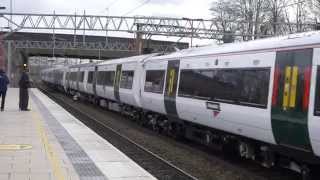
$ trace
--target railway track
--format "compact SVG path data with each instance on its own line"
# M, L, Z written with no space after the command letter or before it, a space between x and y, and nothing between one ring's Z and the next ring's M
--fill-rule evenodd
M219 152L212 152L208 149L188 141L180 143L166 137L160 136L145 128L137 128L133 125L138 125L115 113L109 112L92 105L79 102L75 102L63 94L45 88L40 88L43 92L88 126L95 131L137 163L160 180L183 179L203 179L208 180L217 179L230 180L236 179L240 180L244 179L249 180L296 180L300 179L298 175L287 170L279 168L273 169L266 169L257 164L246 161L231 160L227 157L223 157L223 153ZM136 129L136 131L143 131L144 137L132 137L132 129ZM130 125L122 127L114 122L109 122L112 119L118 123L122 122ZM156 142L149 143L149 136L155 136L150 139L157 139ZM161 141L170 142L167 144L162 144ZM191 156L201 157L198 160ZM176 148L166 147L168 144ZM188 151L194 153L188 155ZM183 155L183 160L180 159ZM176 151L173 153L170 151Z
M78 118L84 123L91 128L121 151L150 173L155 177L160 180L197 180L197 178L182 170L166 160L157 155L140 145L136 143L129 138L121 134L116 130L108 126L104 123L95 118L90 115L67 103L65 101L44 88L39 88L40 90L68 111Z

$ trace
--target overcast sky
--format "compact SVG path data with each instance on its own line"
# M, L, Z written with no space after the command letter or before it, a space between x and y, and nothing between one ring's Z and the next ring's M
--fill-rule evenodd
M139 15L181 17L209 18L210 14L209 10L210 4L213 0L145 0L12 0L13 4L13 12L23 12L46 13L53 12L54 9L58 13L74 13L75 10L79 13L83 13L85 9L87 14L104 14L108 13L106 9L109 9L109 15ZM10 0L1 0L0 5L5 6L9 8ZM137 9L135 8L141 6L141 7ZM145 4L142 6L140 5ZM132 11L134 9L136 10Z
M13 8L12 6L13 12L20 13L53 13L54 10L56 14L60 13L73 14L77 11L77 14L83 14L85 9L86 14L99 15L106 15L133 16L137 15L152 16L181 17L210 19L211 17L209 9L210 5L213 0L140 0L12 0ZM0 6L6 6L7 8L5 11L9 12L10 0L0 0ZM206 40L204 41L195 41L198 45L211 43ZM189 42L186 39L181 41ZM162 40L166 40L165 36ZM167 40L175 40L171 38Z

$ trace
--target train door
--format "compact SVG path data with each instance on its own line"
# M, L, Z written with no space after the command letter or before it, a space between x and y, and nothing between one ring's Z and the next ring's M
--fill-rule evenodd
M164 98L165 109L169 118L170 118L173 120L178 119L178 117L176 105L176 98L177 86L178 78L179 74L180 60L174 60L172 61L168 61L167 70L166 81L166 85L165 89Z
M312 151L310 143L308 128L308 115L311 71L312 65L312 59L313 49L304 49L302 50L287 51L277 52L276 57L274 80L271 115L272 121L272 128L275 139L277 143L285 146L308 151Z
M92 82L93 88L93 93L96 97L97 93L96 88L98 73L98 67L96 66L94 66L93 79L93 84Z
M64 79L63 83L65 92L67 92L67 91L69 87L69 79L68 81L69 77L69 74L68 69L65 69L64 72Z
M118 64L116 67L116 72L114 82L114 95L116 100L119 101L120 101L120 96L119 92L120 84L121 76L122 68L122 64Z
M80 68L77 68L76 75L76 90L79 91L79 81L80 81L82 76L80 75L83 73L80 72Z
M315 48L314 51L313 60L314 67L313 65L313 70L315 70L314 77L312 77L312 82L315 82L315 86L311 89L311 94L312 94L310 99L311 103L309 103L314 105L314 107L313 114L309 120L309 130L310 138L314 154L320 157L320 135L319 131L320 127L320 48ZM312 99L314 100L312 103Z

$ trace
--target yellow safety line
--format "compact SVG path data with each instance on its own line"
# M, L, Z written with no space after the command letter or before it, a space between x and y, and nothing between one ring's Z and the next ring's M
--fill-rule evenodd
M46 133L40 118L39 114L32 112L32 118L35 123L37 130L38 133L44 146L46 153L51 165L53 170L53 174L56 180L65 180L64 174L63 174L59 158L58 158L57 154L52 147L49 141Z
M20 150L27 150L32 148L32 146L28 144L0 144L0 150L17 150L15 151Z

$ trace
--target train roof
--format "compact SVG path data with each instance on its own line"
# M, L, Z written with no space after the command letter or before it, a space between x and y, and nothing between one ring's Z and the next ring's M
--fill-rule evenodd
M69 68L74 68L87 67L96 65L98 62L94 62L96 63L86 63L82 64L70 65Z
M60 70L68 68L68 66L62 66L64 67L60 66L58 67L52 67L40 70L42 71L40 72L45 72L49 71Z
M102 62L90 63L74 65L69 66L69 68L75 68L91 66L100 66L112 64L118 64L136 62L142 62L162 60L178 59L182 57L188 57L218 55L223 55L236 53L260 51L273 51L281 49L292 49L304 47L312 47L316 46L320 47L320 31L311 31L313 32L302 33L263 39L254 40L245 42L231 43L220 45L214 45L202 47L192 48L186 49L169 54L165 55L161 55L157 53L128 57L124 58L107 60Z
M157 53L152 53L154 54L150 54L135 56L129 57L117 59L108 60L103 62L98 63L97 65L99 66L113 64L129 63L134 62L141 62L151 57L156 56L159 54Z
M313 32L302 33L270 38L254 40L245 42L234 43L230 43L221 45L213 45L202 47L185 49L171 54L161 56L153 57L152 60L170 59L174 59L182 57L204 56L207 55L220 55L232 53L238 53L252 51L264 51L277 50L285 48L287 49L305 46L316 46L316 45L320 47L320 31L311 31Z

